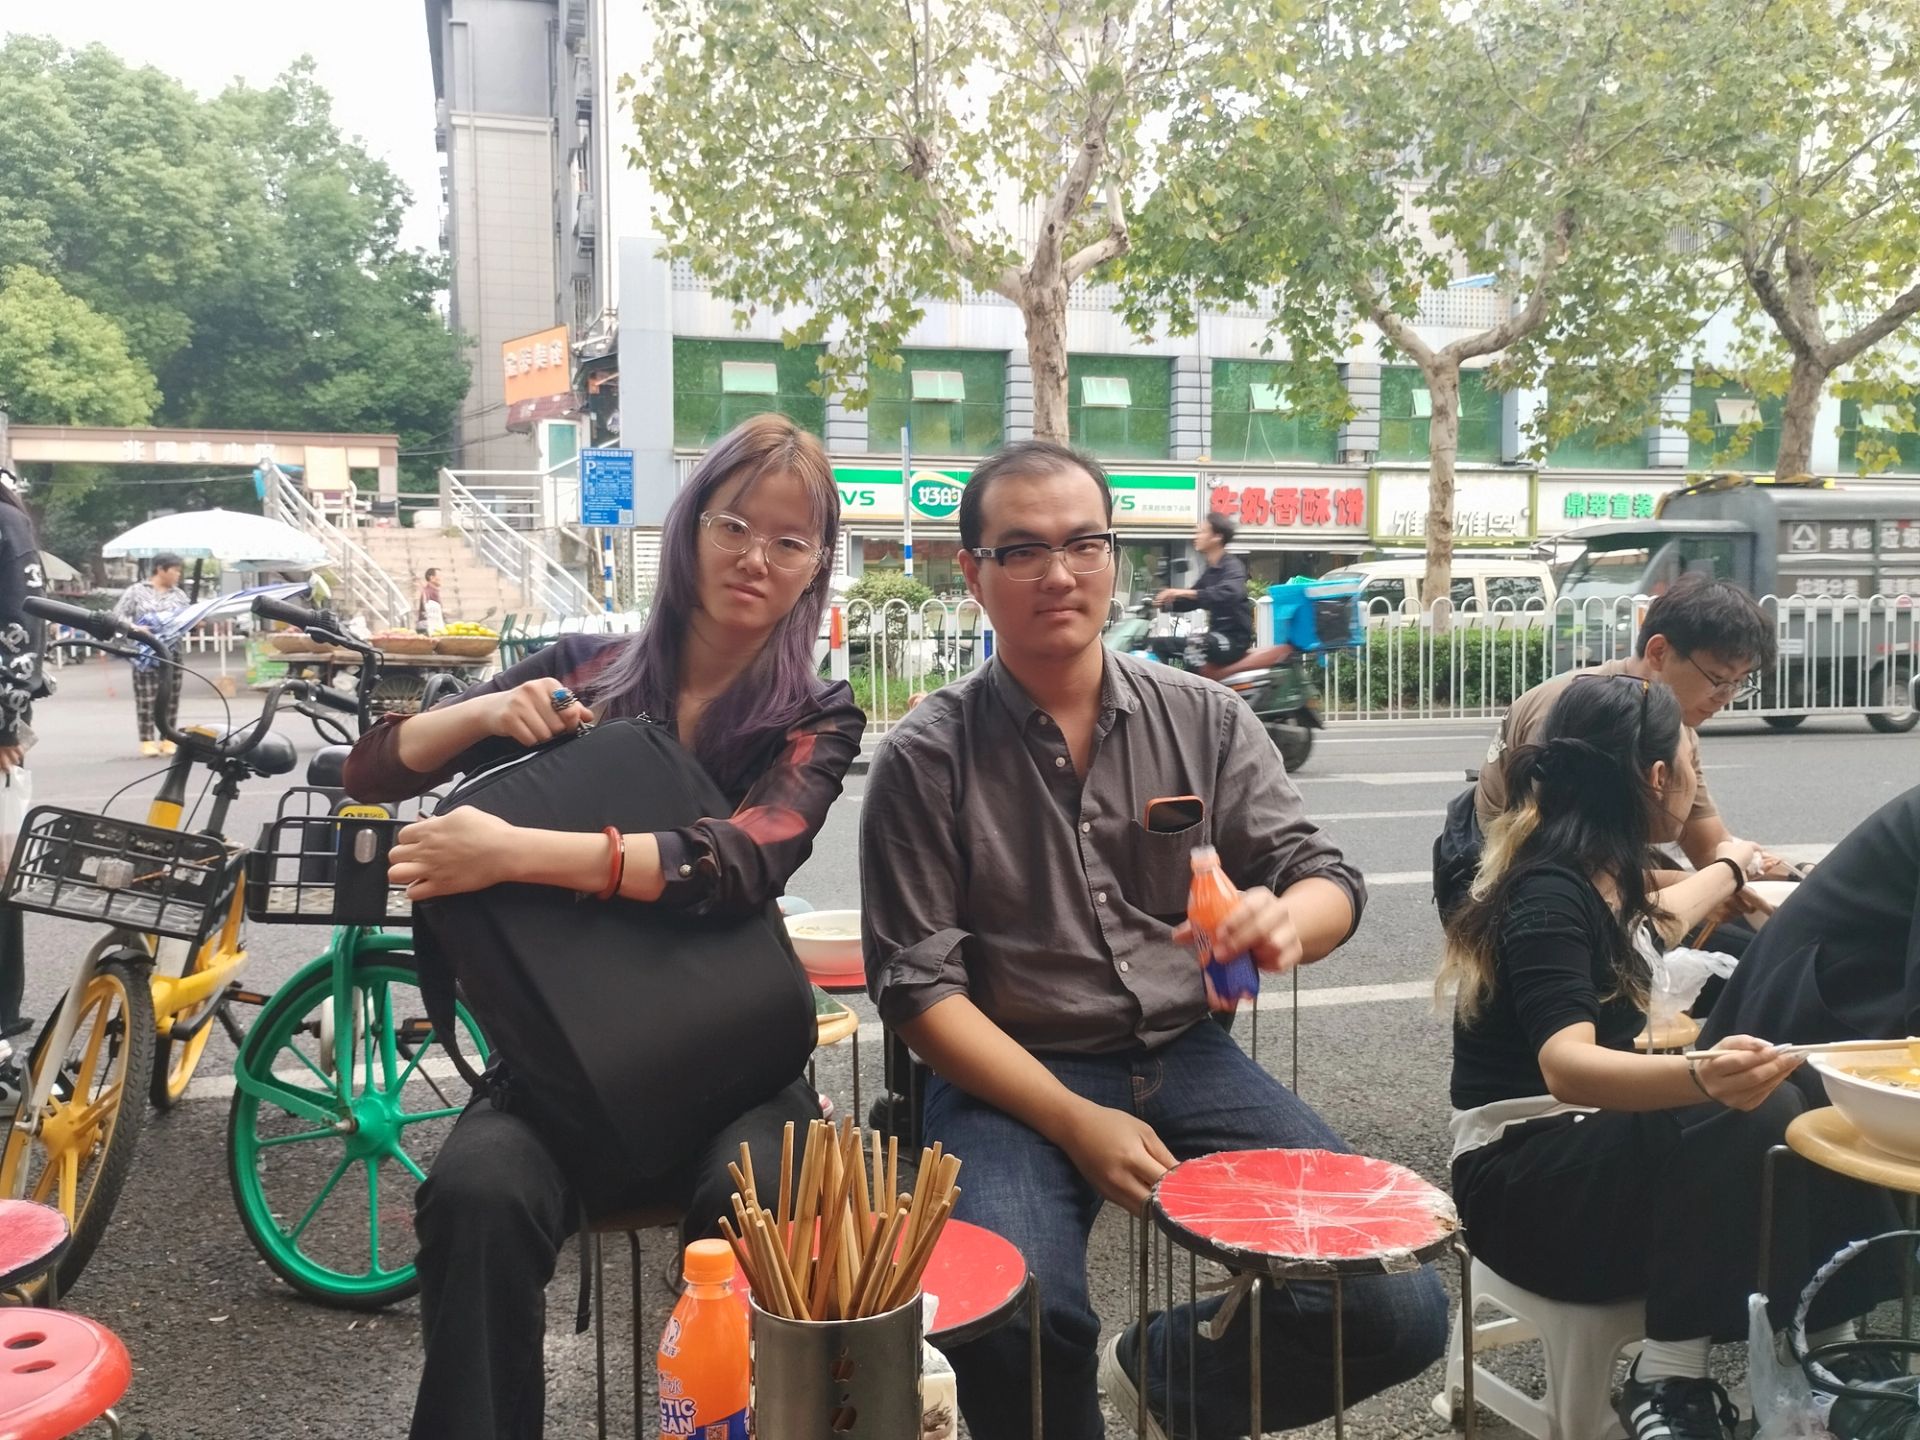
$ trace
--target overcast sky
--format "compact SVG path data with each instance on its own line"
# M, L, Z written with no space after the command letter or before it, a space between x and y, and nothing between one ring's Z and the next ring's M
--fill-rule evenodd
M433 98L423 5L417 0L329 0L319 7L276 0L81 0L65 4L0 4L5 30L49 34L71 47L100 42L134 64L151 65L177 77L201 94L214 95L235 77L265 87L303 52L314 55L320 83L332 93L337 124L394 167L415 200L403 235L409 245L436 249L439 159L433 144Z

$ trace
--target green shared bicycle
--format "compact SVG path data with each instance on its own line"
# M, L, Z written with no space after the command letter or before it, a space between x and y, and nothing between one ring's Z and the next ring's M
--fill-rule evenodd
M246 862L247 917L255 924L333 925L329 945L268 998L239 1049L229 1121L229 1178L242 1224L267 1265L303 1295L328 1305L374 1310L415 1292L413 1195L468 1097L445 1043L427 1018L411 943L409 901L387 878L387 856L395 833L408 819L384 807L352 805L340 787L345 748L329 747L313 757L306 788L289 791ZM261 600L255 613L359 654L358 717L362 732L372 724L379 652L348 634L335 617L276 600ZM484 1063L489 1047L463 1005L456 1019L463 1053Z

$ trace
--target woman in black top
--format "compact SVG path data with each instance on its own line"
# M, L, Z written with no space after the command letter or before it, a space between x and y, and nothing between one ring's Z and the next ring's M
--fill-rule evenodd
M1681 713L1671 690L1633 677L1595 675L1570 686L1551 711L1541 744L1516 751L1509 762L1510 807L1491 825L1471 896L1450 922L1441 985L1456 997L1452 1107L1454 1191L1476 1259L1509 1281L1546 1297L1579 1304L1645 1297L1648 1340L1616 1404L1632 1440L1720 1440L1733 1415L1723 1390L1706 1376L1709 1344L1746 1335L1746 1298L1756 1285L1763 1161L1806 1101L1786 1080L1799 1061L1746 1034L1726 1037L1705 1058L1635 1054L1655 950L1743 887L1755 847L1728 841L1714 863L1660 892L1649 892L1644 847L1674 838L1691 805L1695 780L1680 753ZM1881 1193L1795 1167L1783 1183L1776 1223L1774 1318L1781 1324L1812 1271L1847 1242L1891 1228L1892 1209ZM1823 1344L1846 1337L1844 1324L1886 1293L1881 1274L1852 1266L1824 1289L1814 1317Z
M44 623L26 614L24 601L44 591L44 575L32 522L15 489L17 482L11 473L0 469L0 778L0 783L10 783L32 741L32 701L46 693L41 673ZM31 1027L20 1015L24 982L22 912L7 906L0 910L0 1040ZM10 1053L0 1058L0 1118L10 1117L18 1105L21 1091L19 1068Z

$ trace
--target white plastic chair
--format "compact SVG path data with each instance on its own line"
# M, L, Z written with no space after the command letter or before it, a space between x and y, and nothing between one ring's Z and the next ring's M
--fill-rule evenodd
M1636 1352L1645 1332L1645 1303L1638 1299L1599 1305L1578 1305L1550 1300L1510 1283L1477 1260L1471 1261L1471 1278L1475 1401L1536 1440L1621 1440L1625 1433L1612 1409L1611 1394L1615 1363L1628 1351ZM1545 1392L1537 1398L1490 1371L1479 1360L1487 1350L1537 1340L1542 1344ZM1435 1413L1458 1426L1465 1374L1462 1315L1456 1307L1449 1343L1445 1390L1432 1402ZM1484 1310L1498 1311L1496 1317L1480 1318Z

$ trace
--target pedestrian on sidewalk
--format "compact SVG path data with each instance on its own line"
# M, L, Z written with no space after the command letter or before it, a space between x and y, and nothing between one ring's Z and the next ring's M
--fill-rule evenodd
M144 758L173 753L175 745L161 739L155 720L163 702L169 720L176 714L181 681L179 667L164 659L146 657L133 663L133 685L140 753ZM190 603L180 584L184 563L178 555L163 553L153 558L149 577L128 587L117 601L112 614L123 622L151 628Z
M416 628L422 633L429 634L440 633L445 627L438 567L429 567L425 572L416 603Z

